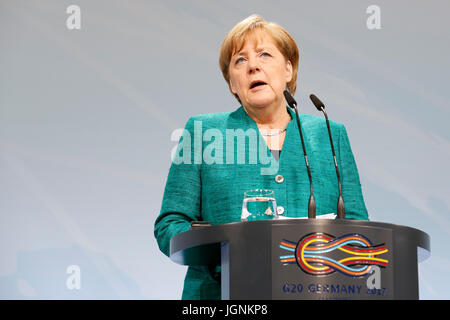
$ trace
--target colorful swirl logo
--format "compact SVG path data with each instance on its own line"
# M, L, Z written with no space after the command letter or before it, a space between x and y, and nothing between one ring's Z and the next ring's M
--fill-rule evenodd
M366 237L360 234L347 234L337 238L333 236L322 233L311 233L300 239L297 243L284 239L280 242L280 248L292 252L292 254L280 256L280 262L284 265L293 264L297 263L300 268L305 272L312 275L327 275L337 271L351 277L362 277L368 274L371 270L370 266L375 265L385 268L390 261L377 257L389 251L384 243L373 246L370 240ZM338 258L339 253L351 254L350 256Z

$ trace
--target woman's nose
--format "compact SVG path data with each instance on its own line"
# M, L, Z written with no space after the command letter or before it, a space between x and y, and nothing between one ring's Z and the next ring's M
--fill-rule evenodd
M249 59L248 65L248 69L249 73L253 73L257 71L260 71L260 66L257 60L258 59Z

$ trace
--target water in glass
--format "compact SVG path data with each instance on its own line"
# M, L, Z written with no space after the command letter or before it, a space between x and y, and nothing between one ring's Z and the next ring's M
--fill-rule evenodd
M277 207L275 198L273 190L261 189L257 189L255 190L251 190L244 193L244 197L242 209L241 220L244 221L269 220L272 219L277 218Z

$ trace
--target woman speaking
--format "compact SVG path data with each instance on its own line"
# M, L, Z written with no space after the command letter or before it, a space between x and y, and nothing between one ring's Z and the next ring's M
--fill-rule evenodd
M245 192L256 189L273 191L276 202L276 216L290 218L307 217L310 194L310 184L295 114L287 105L283 92L287 89L292 95L296 92L299 55L298 47L292 37L279 25L265 21L259 16L253 15L238 23L228 34L221 45L219 61L221 70L229 89L241 106L234 111L193 116L188 121L177 148L167 179L160 214L156 220L154 233L161 251L168 256L170 239L179 233L189 230L191 221L207 221L213 225L241 221L242 207ZM302 114L300 118L305 148L307 152L314 191L317 215L335 213L339 192L338 184L326 123L321 117ZM364 202L358 173L345 128L342 124L331 121L330 125L340 173L346 218L355 219L369 219ZM220 299L220 267L189 267L184 284L182 299Z

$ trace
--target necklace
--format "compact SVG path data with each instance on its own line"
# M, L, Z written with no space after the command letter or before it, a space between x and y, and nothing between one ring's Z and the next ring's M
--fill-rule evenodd
M275 132L273 132L265 133L266 130L260 130L261 134L264 136L276 136L280 134L281 134L286 131L286 128L282 129L281 129Z

